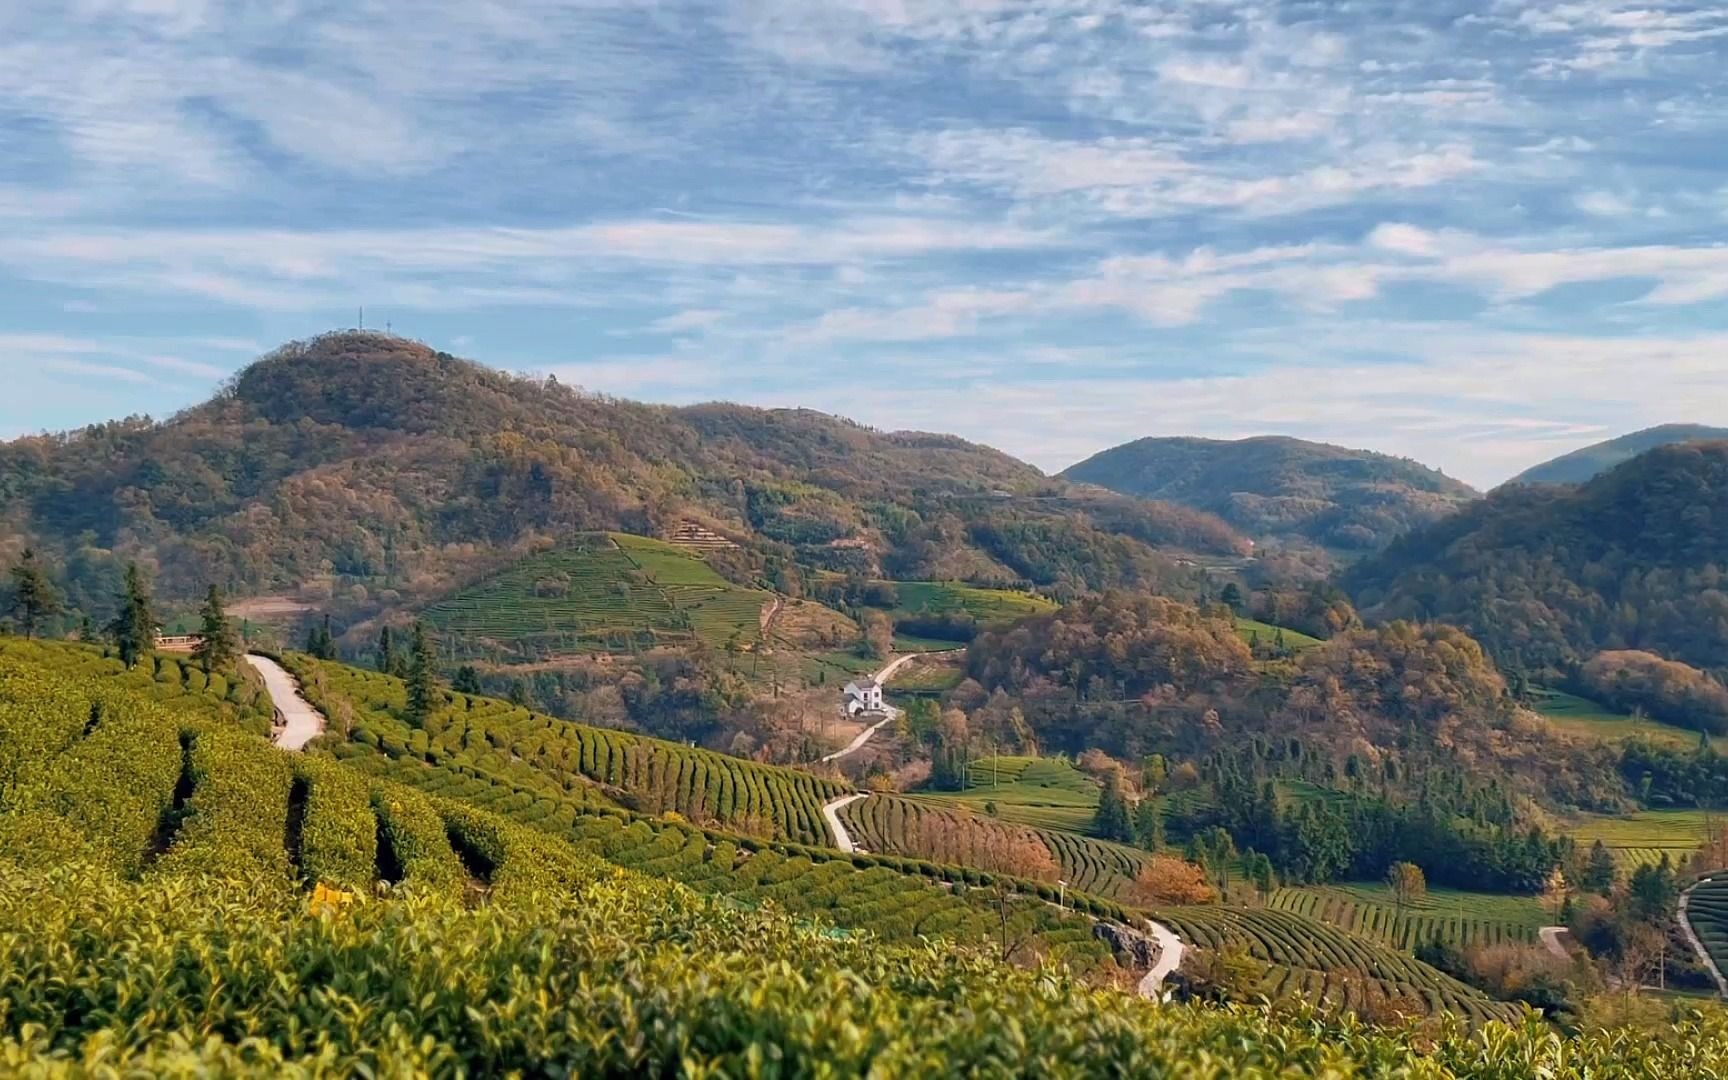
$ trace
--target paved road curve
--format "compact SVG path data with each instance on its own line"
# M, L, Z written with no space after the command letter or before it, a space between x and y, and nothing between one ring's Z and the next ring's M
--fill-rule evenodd
M839 798L824 805L822 811L833 835L836 847L844 853L854 853L857 848L839 817L839 810L851 804L867 797L867 793L857 793Z
M297 683L291 674L270 658L249 653L245 659L262 676L273 703L283 718L283 725L274 738L275 745L287 750L300 751L309 741L325 731L325 718L301 696Z
M1568 928L1563 926L1545 926L1539 928L1539 937L1545 947L1550 953L1558 958L1569 962L1572 958L1561 939L1561 936L1569 933Z
M1146 928L1159 945L1158 960L1137 985L1137 992L1140 997L1152 1000L1162 1000L1162 984L1181 964L1186 947L1172 930L1159 923L1147 919ZM850 854L858 850L839 816L839 810L868 797L868 793L855 793L834 800L824 805L822 811L831 831L836 846L840 851Z
M1159 958L1151 970L1139 983L1137 989L1139 996L1154 1000L1160 1000L1163 981L1180 966L1186 948L1175 933L1160 923L1148 920L1146 926L1159 944Z

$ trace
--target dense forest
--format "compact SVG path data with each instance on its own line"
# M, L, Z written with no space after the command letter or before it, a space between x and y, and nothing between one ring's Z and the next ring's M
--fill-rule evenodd
M1408 459L1283 437L1262 437L1231 441L1184 437L1140 439L1102 452L1064 471L1063 477L1126 494L1176 503L1216 514L1250 536L1292 540L1345 551L1375 550L1411 528L1429 524L1477 497L1471 487Z
M1579 487L1506 487L1441 523L1402 538L1383 553L1351 568L1342 579L1367 618L1440 620L1467 628L1507 670L1561 676L1601 651L1641 650L1721 675L1728 673L1728 468L1728 442L1669 445L1644 454Z
M242 372L217 398L162 423L137 418L0 445L0 530L17 549L0 551L8 561L32 544L64 587L69 610L101 616L128 560L141 562L167 598L189 598L214 579L238 595L324 587L331 603L362 611L427 598L579 530L607 529L656 534L689 517L741 542L758 562L770 555L834 569L1003 584L1025 582L1060 590L1174 582L1184 575L1158 548L1240 555L1248 544L1218 518L1189 509L1082 490L996 451L948 436L876 431L819 413L717 404L679 409L613 400L540 379L507 375L398 338L344 332L285 346Z
M1153 752L1198 758L1257 739L1302 743L1301 767L1289 775L1336 785L1354 777L1416 778L1439 766L1462 769L1529 805L1612 809L1625 804L1626 790L1613 753L1563 740L1518 706L1505 680L1476 641L1453 627L1402 622L1342 632L1322 644L1281 659L1257 660L1238 632L1227 608L1204 609L1165 598L1111 592L976 638L967 651L970 683L955 694L960 702L1000 692L1013 701L1041 749L1076 753L1095 748L1132 760Z

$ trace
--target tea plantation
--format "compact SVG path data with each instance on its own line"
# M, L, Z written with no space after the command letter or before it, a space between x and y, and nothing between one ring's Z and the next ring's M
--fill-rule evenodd
M448 772L424 758L345 741L345 760L316 753L290 756L270 747L227 689L125 672L93 650L0 640L0 1075L62 1075L1129 1076L1673 1077L1714 1075L1728 1055L1728 1030L1719 1019L1684 1021L1663 1039L1639 1031L1561 1037L1533 1018L1482 1027L1376 1028L1320 1011L1149 1004L1109 987L1114 966L1082 915L1056 911L1023 882L1008 907L1009 937L1045 965L1002 964L993 945L999 917L989 875L711 832L677 819L651 820L581 792L574 770L562 821L533 826L384 778ZM1182 908L1162 915L1196 943L1242 941L1259 955L1314 964L1266 976L1346 999L1399 987L1478 1019L1501 1011L1345 935L1284 914ZM527 774L476 769L464 775L496 787L527 783ZM840 920L875 933L835 933Z
M531 557L500 574L431 606L424 615L459 655L504 660L527 660L582 651L601 651L698 639L714 647L754 642L759 635L762 610L772 594L732 584L691 553L657 540L624 534L589 534L578 537L569 547Z

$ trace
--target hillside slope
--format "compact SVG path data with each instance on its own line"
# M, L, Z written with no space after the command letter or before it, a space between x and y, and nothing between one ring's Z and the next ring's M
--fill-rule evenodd
M1603 650L1640 649L1720 672L1728 669L1728 442L1678 444L1650 451L1579 487L1508 487L1436 526L1405 537L1383 553L1352 568L1343 579L1368 617L1436 619L1464 626L1501 660L1532 668L1563 668Z
M1657 447L1687 442L1728 440L1728 428L1691 424L1672 424L1653 427L1605 441L1565 454L1533 467L1507 481L1507 485L1562 484L1583 483L1615 466Z
M573 532L604 529L661 536L691 517L744 543L743 571L772 553L819 565L906 577L1111 584L1150 580L1177 573L1154 547L1237 554L1246 544L1217 518L1178 507L1080 491L1000 452L942 435L883 433L816 412L709 405L679 409L602 398L544 381L506 375L402 339L346 332L286 346L243 371L219 397L160 424L134 418L65 435L25 438L0 447L0 528L12 550L31 542L48 557L76 608L101 616L126 559L146 563L164 596L188 599L214 579L240 594L292 590L312 581L361 610L436 596Z
M1232 441L1182 437L1140 439L1102 452L1062 472L1062 477L1139 497L1170 501L1217 515L1254 537L1295 537L1330 548L1364 550L1381 547L1401 533L1436 520L1477 497L1471 487L1415 462L1377 453L1283 437L1258 437Z

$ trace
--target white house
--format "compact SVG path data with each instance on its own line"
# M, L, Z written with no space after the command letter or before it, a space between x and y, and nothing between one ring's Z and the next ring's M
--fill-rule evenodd
M881 685L873 679L868 679L858 682L848 682L844 688L846 708L848 715L858 715L862 713L880 713L884 711L884 705Z

